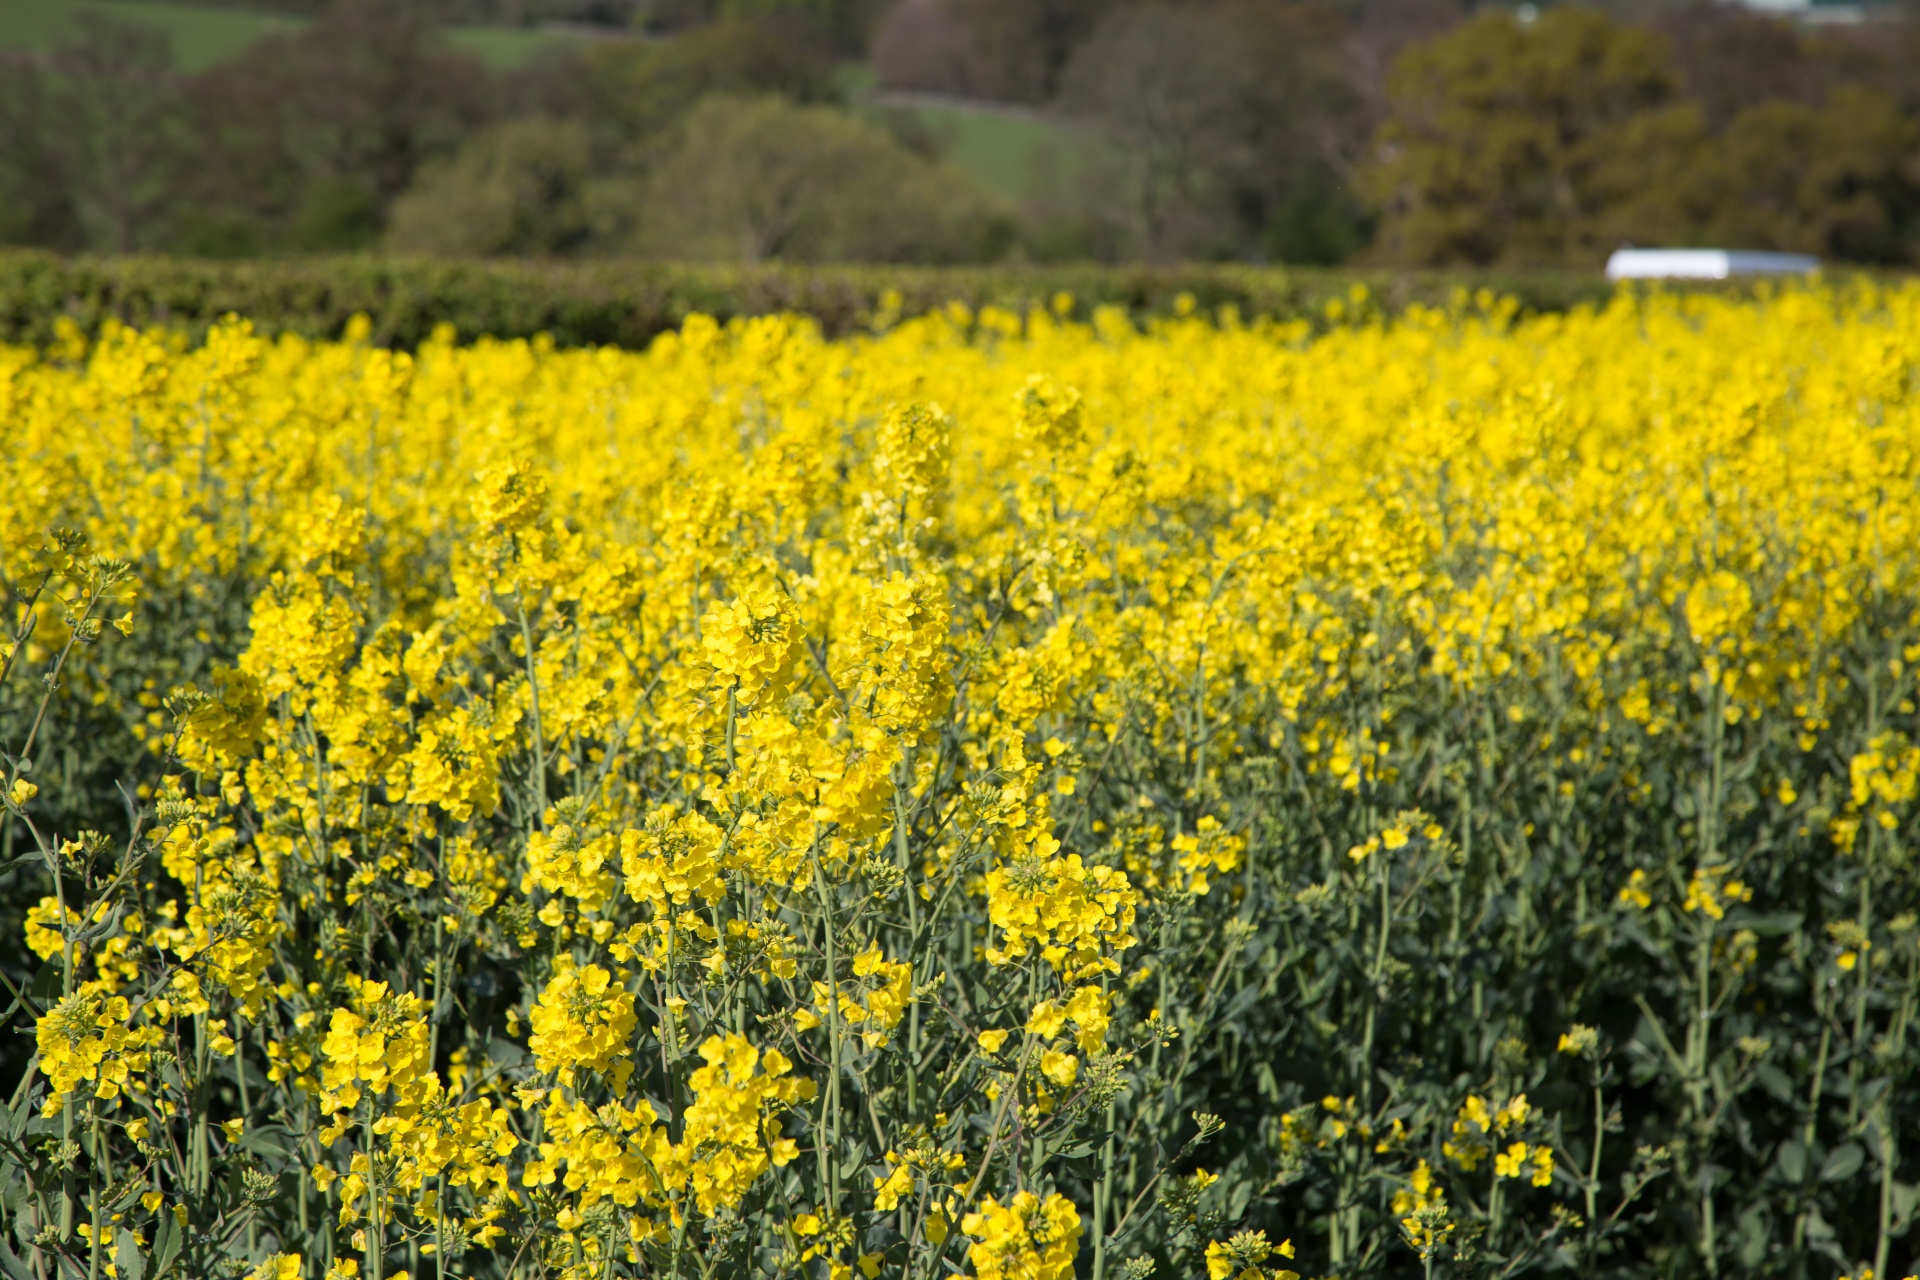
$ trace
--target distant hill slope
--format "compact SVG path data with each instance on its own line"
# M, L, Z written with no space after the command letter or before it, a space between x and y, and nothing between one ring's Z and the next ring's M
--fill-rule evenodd
M273 32L299 29L307 20L296 15L236 7L157 2L153 0L3 0L0 4L0 49L49 48L70 31L74 16L84 9L93 9L125 20L150 24L168 33L177 65L186 70L196 70L236 55L255 41ZM502 68L518 65L548 49L589 38L574 28L461 27L449 28L449 40L476 53L491 66Z
M932 95L875 92L867 102L883 111L907 113L943 145L950 160L988 190L1017 201L1054 199L1098 155L1099 140L1086 129L1032 109Z

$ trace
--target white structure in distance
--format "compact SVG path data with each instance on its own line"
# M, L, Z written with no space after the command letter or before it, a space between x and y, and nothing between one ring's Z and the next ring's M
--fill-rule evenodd
M1851 3L1846 0L1735 0L1741 7L1764 14L1794 20L1811 25L1853 25L1886 15L1886 10L1878 0L1863 0Z
M1644 249L1622 248L1608 258L1605 274L1609 280L1638 279L1721 279L1750 275L1807 275L1819 269L1819 258L1809 255L1775 252L1702 249Z

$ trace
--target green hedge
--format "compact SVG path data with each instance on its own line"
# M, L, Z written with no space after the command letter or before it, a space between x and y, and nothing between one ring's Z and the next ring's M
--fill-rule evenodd
M1526 310L1553 311L1606 296L1608 286L1598 275L1563 272L1400 272L1223 266L1117 267L1094 265L972 268L693 266L611 260L573 263L441 261L346 257L217 262L167 258L64 258L36 252L0 252L0 342L45 343L62 315L91 332L109 316L137 325L172 324L197 335L223 314L239 312L267 331L334 337L357 312L371 317L375 342L409 348L445 322L465 337L549 334L560 344L640 346L695 311L725 317L793 310L814 315L831 334L864 324L888 289L899 291L910 314L955 301L1024 308L1070 292L1082 314L1095 305L1118 304L1137 314L1167 311L1184 292L1208 309L1233 304L1246 316L1316 317L1359 282L1389 311L1417 302L1442 305L1462 286L1513 296Z

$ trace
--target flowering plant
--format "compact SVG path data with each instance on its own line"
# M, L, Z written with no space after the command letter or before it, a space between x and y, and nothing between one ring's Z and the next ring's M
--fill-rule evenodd
M1908 1035L1920 992L1912 853L1920 424L1906 388L1920 348L1920 289L1817 286L1762 298L1645 298L1524 322L1491 298L1383 322L1360 299L1331 331L1192 315L1148 324L957 309L834 343L797 318L687 323L643 353L438 338L410 354L216 328L200 348L122 329L0 355L9 485L0 494L0 842L21 896L4 967L26 1035L0 1147L0 1271L36 1276L493 1277L731 1276L1268 1277L1694 1266L1762 1271L1813 1251L1885 1275L1915 1207Z

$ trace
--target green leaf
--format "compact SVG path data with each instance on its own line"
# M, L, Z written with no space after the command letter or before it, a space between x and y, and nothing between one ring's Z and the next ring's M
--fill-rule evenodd
M1741 1214L1735 1234L1737 1255L1743 1267L1750 1271L1759 1267L1766 1257L1770 1242L1771 1227L1766 1207L1762 1202L1749 1205Z
M1897 1237L1904 1234L1911 1224L1916 1208L1920 1206L1920 1186L1894 1181L1890 1189L1891 1194L1892 1220L1889 1227L1889 1235Z
M184 1233L181 1229L170 1205L160 1212L154 1242L155 1280L164 1275L181 1250Z
M123 1226L117 1231L114 1259L116 1280L144 1280L146 1258L141 1252L132 1232Z
M15 987L10 979L0 973L0 981L14 997L0 1017L0 1024L4 1024L24 1004L37 1016L59 999L62 983L61 971L49 960L40 967L24 992Z
M297 1151L294 1137L284 1126L268 1123L246 1129L239 1143L240 1148L255 1155L272 1159L285 1160Z
M31 1089L23 1091L8 1113L8 1137L14 1142L19 1142L31 1120L36 1117L38 1109L33 1103L35 1092Z
M488 1042L485 1051L486 1060L497 1067L509 1069L521 1066L532 1060L524 1048L510 1041L495 1039Z
M1820 1170L1819 1179L1823 1182L1839 1182L1853 1177L1861 1168L1865 1159L1865 1150L1859 1144L1849 1142L1830 1152Z
M1738 924L1762 936L1781 936L1793 933L1801 928L1805 913L1795 911L1759 912L1748 912L1743 910L1737 913Z
M1776 1157L1777 1167L1783 1179L1790 1184L1798 1184L1803 1180L1806 1170L1807 1153L1805 1147L1797 1141L1789 1140L1781 1144Z
M58 1002L61 996L63 983L62 966L57 965L53 960L48 960L37 971L26 993L28 997L45 1009Z
M35 1280L32 1274L25 1264L14 1252L4 1233L0 1233L0 1276L4 1276L8 1280Z
M1254 1188L1250 1181L1242 1179L1233 1181L1227 1199L1226 1214L1228 1221L1237 1221L1246 1213Z
M1786 1072L1772 1063L1762 1062L1755 1069L1755 1079L1768 1094L1783 1103L1791 1102L1794 1095L1794 1086Z

